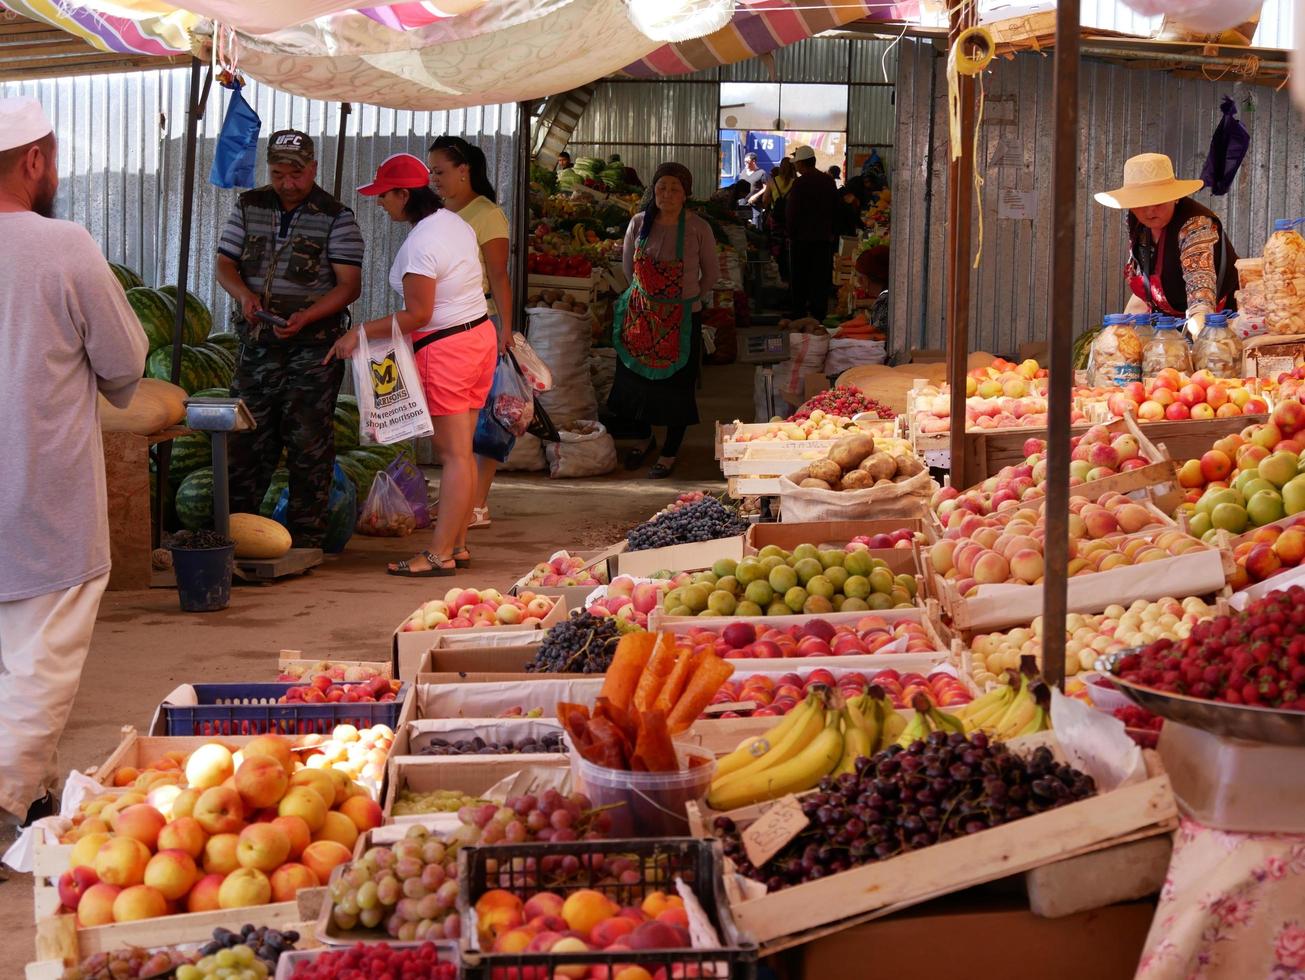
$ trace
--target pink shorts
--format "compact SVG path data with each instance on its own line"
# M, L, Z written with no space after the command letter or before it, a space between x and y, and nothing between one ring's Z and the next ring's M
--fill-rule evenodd
M428 344L416 353L416 361L429 411L432 416L449 416L480 410L484 405L491 389L497 361L497 331L488 319L484 324Z

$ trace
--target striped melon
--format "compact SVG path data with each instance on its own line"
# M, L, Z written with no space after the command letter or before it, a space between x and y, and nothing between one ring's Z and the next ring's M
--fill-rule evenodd
M230 516L230 537L235 541L235 554L236 558L261 559L276 559L286 554L292 546L292 539L287 529L277 522L257 515L233 512Z
M260 505L259 512L261 516L270 518L278 503L281 495L288 487L289 474L285 468L278 468L273 474L268 488Z
M196 470L185 477L176 491L175 504L178 521L184 527L191 530L198 530L213 527L213 472L211 467L204 467Z
M126 290L126 296L146 335L150 350L152 351L171 343L176 312L175 300L160 291L139 286Z
M187 291L185 304L186 309L183 342L189 345L197 345L203 343L212 331L213 322L211 313L205 304L193 292ZM160 287L159 292L172 298L175 305L178 288L175 284Z
M111 271L122 287L124 291L134 288L143 286L143 280L135 271L123 265L114 263L108 263Z
M225 387L215 387L211 388L207 388L191 393L191 398L227 398L231 397L230 389Z
M240 342L239 338L235 333L229 332L213 332L207 339L208 343L222 348L232 355L233 361L238 354L240 346Z
M173 441L172 455L169 468L169 477L172 483L179 483L189 474L201 468L212 465L212 450L210 437L206 433L198 432L179 437Z
M359 423L356 417L351 417L346 413L337 408L334 414L334 442L336 453L338 454L355 449L359 446Z
M220 386L216 383L221 379L209 377L214 368L205 357L193 348L182 346L181 368L178 383L188 394L202 389ZM171 380L172 349L169 345L155 350L147 358L145 374L147 377Z

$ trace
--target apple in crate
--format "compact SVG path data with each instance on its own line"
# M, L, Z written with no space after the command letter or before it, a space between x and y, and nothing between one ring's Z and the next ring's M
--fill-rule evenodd
M429 600L411 614L400 628L401 632L421 631L434 629L485 628L510 625L535 625L552 611L553 599L525 591L517 596L505 596L495 589L476 590L453 588L441 599Z

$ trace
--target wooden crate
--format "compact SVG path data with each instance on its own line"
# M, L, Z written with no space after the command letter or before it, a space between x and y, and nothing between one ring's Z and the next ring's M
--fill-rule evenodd
M754 898L745 897L735 876L726 873L725 890L735 924L758 941L762 956L983 883L1134 840L1169 833L1177 826L1178 811L1169 780L1154 753L1148 753L1150 779L994 828ZM709 836L714 813L693 802L688 804L691 829L696 836ZM727 814L744 828L766 811L765 805L742 808Z
M286 649L279 652L278 659L278 674L284 674L290 669L299 669L310 671L319 664L326 662L332 666L346 668L357 667L375 670L383 677L392 678L392 664L388 661L351 661L311 659L304 658L302 651ZM311 674L305 674L305 682L311 678Z
M419 792L430 792L438 790L455 790L474 796L479 796L504 779L525 769L569 769L570 757L563 752L544 755L518 755L425 757L403 756L391 760L388 787L383 806L385 825L421 823L437 814L393 815L393 809L402 788L411 787Z
M766 434L771 423L718 423L716 429L717 460L744 457L750 448L776 446L825 453L835 445L838 439L806 440L758 439L739 440L740 435L758 436ZM881 420L875 419L865 419L857 424L867 434L883 437L897 436L898 422L894 419Z

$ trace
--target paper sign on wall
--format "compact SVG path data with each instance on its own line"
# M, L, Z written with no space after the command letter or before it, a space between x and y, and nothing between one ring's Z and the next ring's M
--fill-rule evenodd
M1037 191L1023 191L1015 189L1004 189L999 192L998 207L998 217L1002 219L1025 220L1032 220L1037 217L1039 203Z

